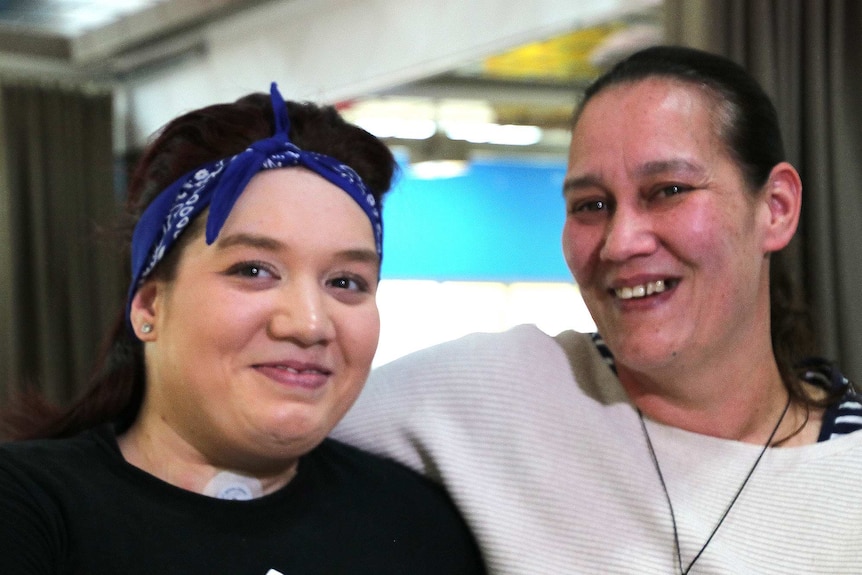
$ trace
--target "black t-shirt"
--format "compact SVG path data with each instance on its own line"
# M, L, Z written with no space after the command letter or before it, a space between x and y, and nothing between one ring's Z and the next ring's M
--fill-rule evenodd
M104 427L71 439L11 443L0 446L0 574L147 574L312 575L463 574L484 573L475 542L444 490L407 468L329 439L300 460L298 473L288 485L275 493L250 501L219 500L171 486L124 461L110 428Z

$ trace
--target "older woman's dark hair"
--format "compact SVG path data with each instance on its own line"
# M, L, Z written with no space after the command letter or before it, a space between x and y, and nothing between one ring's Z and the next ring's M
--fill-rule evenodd
M203 164L241 152L252 142L271 136L274 131L272 104L268 95L260 93L247 96L231 104L214 105L190 112L169 122L146 149L131 175L127 201L128 221L124 226L124 235L129 239L138 217L154 198L170 184L184 174ZM38 393L26 392L0 414L0 434L9 439L48 438L67 437L103 423L115 423L119 433L130 426L140 409L146 383L143 356L143 345L127 328L123 306L105 344L88 389L82 397L67 407L52 406ZM353 168L362 178L379 204L391 185L396 163L389 149L375 137L358 127L347 123L332 106L322 107L309 103L287 102L291 140L301 148L326 154ZM198 219L154 271L153 277L171 280L184 246L203 230L204 217Z
M574 120L576 124L586 104L596 95L609 88L656 77L669 79L694 86L713 102L713 120L716 132L739 167L752 193L758 194L766 182L773 167L786 159L777 113L771 100L752 76L743 68L729 59L696 49L674 46L657 46L640 51L620 62L589 86L575 111ZM815 405L821 403L813 399L800 382L796 367L797 363L814 352L814 338L808 314L796 300L791 280L777 253L770 266L771 337L773 349L782 378L791 395L805 403Z

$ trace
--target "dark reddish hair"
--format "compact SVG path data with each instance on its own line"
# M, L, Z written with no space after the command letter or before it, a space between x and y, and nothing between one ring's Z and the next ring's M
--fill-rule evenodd
M239 153L253 142L271 136L274 131L273 111L269 95L256 92L231 103L210 106L181 115L163 127L144 151L131 175L128 191L126 220L120 224L128 247L135 223L142 212L161 191L184 174L203 164ZM12 401L0 414L0 433L9 439L52 438L67 437L103 423L115 423L119 433L129 427L136 418L144 396L146 377L143 358L143 345L126 327L125 306L119 306L118 316L104 344L86 392L68 407L53 406L39 393L26 392ZM351 167L359 174L379 204L391 185L396 164L390 150L378 139L364 130L345 121L333 107L288 101L287 106L291 124L290 138L298 147L328 155ZM194 228L185 235L154 271L154 276L170 281L184 247L196 234ZM202 224L200 219L192 226L201 231Z

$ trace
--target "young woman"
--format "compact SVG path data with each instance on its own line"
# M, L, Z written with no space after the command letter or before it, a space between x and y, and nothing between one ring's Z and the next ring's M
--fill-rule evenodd
M389 188L395 162L388 150L371 135L343 121L333 109L283 101L274 84L269 98L262 94L192 112L169 123L143 156L134 176L129 197L139 210L131 245L132 276L127 305L89 393L69 409L49 412L32 400L5 414L6 429L19 440L0 447L0 572L21 574L126 573L334 574L483 573L473 538L443 491L410 470L325 438L360 393L377 345L379 322L375 299L382 255L381 197Z

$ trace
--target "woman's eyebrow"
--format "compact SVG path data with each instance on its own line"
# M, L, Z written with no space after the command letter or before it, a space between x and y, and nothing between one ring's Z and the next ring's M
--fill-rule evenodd
M641 165L635 170L635 174L639 176L652 176L667 173L694 175L703 175L705 172L704 166L686 159L670 159L668 160L659 160L646 162Z
M585 175L576 177L566 178L563 185L563 195L576 190L591 187L601 187L601 178L592 174L587 174Z
M341 251L336 254L337 258L347 261L378 263L379 259L377 252L375 250L369 249L358 248L356 249L346 249Z
M703 166L699 164L686 159L671 159L644 162L633 171L636 177L646 177L669 173L692 176L703 176L706 172ZM602 178L595 174L590 173L580 176L567 178L563 185L563 194L586 188L602 186Z
M271 237L255 234L245 233L238 233L218 238L216 244L219 249L227 249L236 246L249 247L267 250L268 251L279 251L287 248L288 246L281 242ZM360 262L379 263L379 258L377 252L373 249L359 248L347 248L336 252L335 257L343 261L353 261Z
M284 244L270 237L261 235L245 233L238 233L218 238L215 245L220 249L226 249L235 246L242 246L258 248L274 251L283 248Z

